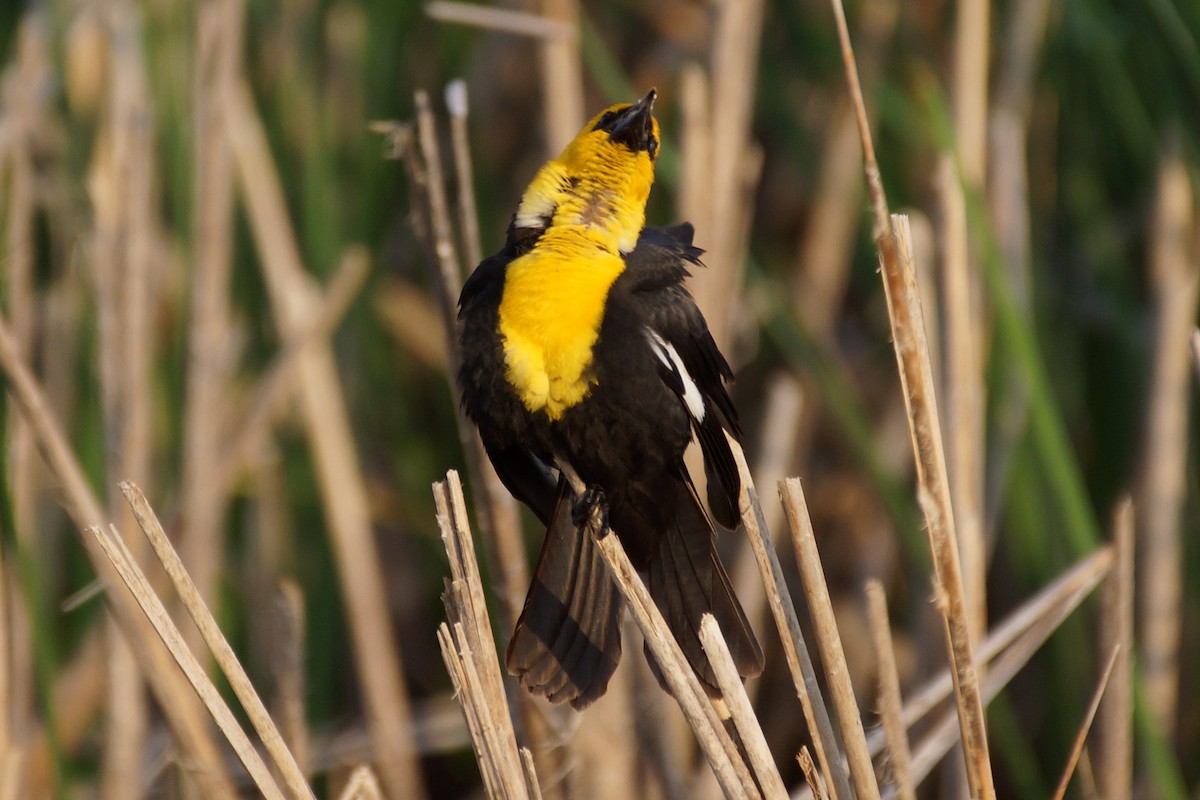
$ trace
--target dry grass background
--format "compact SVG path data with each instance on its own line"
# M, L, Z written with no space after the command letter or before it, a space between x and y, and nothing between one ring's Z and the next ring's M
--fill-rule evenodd
M845 11L824 1L672 0L648 5L547 0L522 7L370 0L44 0L0 8L0 344L6 457L0 502L0 800L48 797L758 797L1190 797L1200 781L1200 587L1192 399L1200 231L1193 198L1200 141L1200 12L1185 2L1052 4L1045 0L863 0ZM734 396L748 424L744 536L728 537L730 573L768 653L767 673L710 704L679 657L613 536L602 549L631 604L624 661L607 696L581 716L518 693L497 661L521 605L539 533L498 483L449 391L453 302L468 269L497 244L522 184L596 106L635 95L657 84L666 139L650 220L691 219L708 254L692 288L740 375ZM655 649L679 701L661 692L644 665L638 639ZM724 643L704 631L719 677Z

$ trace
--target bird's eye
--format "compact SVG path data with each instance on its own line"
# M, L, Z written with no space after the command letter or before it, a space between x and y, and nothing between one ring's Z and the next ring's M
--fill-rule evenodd
M647 149L649 157L652 161L656 160L658 147L658 139L652 136L647 143Z

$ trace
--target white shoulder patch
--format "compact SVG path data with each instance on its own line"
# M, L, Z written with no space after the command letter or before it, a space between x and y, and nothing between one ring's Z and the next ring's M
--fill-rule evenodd
M705 406L703 396L683 364L682 360L673 344L667 342L655 331L647 327L646 332L653 351L661 363L676 374L680 378L683 388L682 398L691 416L698 422L703 421L705 414Z

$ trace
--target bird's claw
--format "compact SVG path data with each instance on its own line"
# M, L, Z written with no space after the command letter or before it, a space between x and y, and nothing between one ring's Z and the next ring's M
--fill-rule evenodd
M595 487L589 487L581 497L576 500L572 507L572 521L578 529L587 525L591 519L594 512L599 511L600 525L597 531L597 538L603 538L610 532L608 503L602 489Z

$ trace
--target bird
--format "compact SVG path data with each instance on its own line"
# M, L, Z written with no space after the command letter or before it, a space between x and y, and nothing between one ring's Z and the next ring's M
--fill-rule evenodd
M488 457L505 487L547 527L527 597L506 653L506 667L529 692L581 710L603 695L621 656L621 598L585 522L597 510L604 521L600 535L616 534L708 695L721 694L698 636L703 614L714 614L742 678L761 674L764 656L715 550L717 528L737 528L741 482L727 434L740 442L741 428L726 385L734 376L683 281L701 264L692 224L646 226L646 208L660 147L660 128L652 110L658 93L652 89L637 102L612 105L591 119L558 156L540 168L521 197L500 251L480 263L464 284L459 301L459 385L464 413L476 426ZM706 503L701 499L683 458L691 442L699 442L707 481ZM587 488L577 495L565 476L572 470ZM646 655L664 688L661 672L647 647Z

